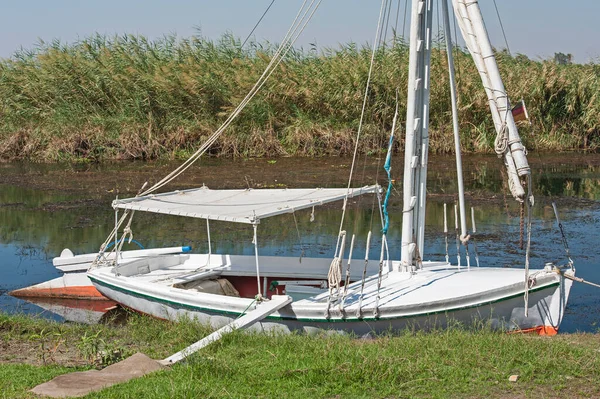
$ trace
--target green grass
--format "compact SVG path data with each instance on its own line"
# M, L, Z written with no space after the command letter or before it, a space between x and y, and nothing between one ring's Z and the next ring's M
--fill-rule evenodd
M142 397L147 398L230 398L329 398L423 398L506 397L590 397L600 395L600 336L593 334L571 334L548 338L527 335L496 333L480 327L471 331L456 327L449 330L424 333L406 331L396 335L387 335L372 339L359 339L337 335L272 335L235 332L191 357L186 363L89 395L94 398ZM155 358L162 358L193 342L208 332L206 328L189 321L176 324L133 315L125 326L94 326L64 325L17 316L0 316L0 337L7 342L13 342L42 329L61 333L71 345L79 341L82 333L92 334L100 331L104 339L119 340L131 351L142 351ZM44 366L0 363L0 391L6 397L32 397L26 390L61 373L82 369L91 365L66 368L52 364ZM514 373L521 377L513 384L507 380Z
M239 39L227 34L215 42L199 36L182 39L171 36L152 41L142 36L110 36L94 35L72 44L42 42L34 49L20 51L0 62L0 159L27 159L39 161L57 161L123 159L181 159L198 147L220 124L255 83L275 50L271 43L254 43L242 50ZM223 156L344 155L353 150L370 57L369 49L350 43L320 52L295 50L212 149L210 154ZM600 66L594 64L561 66L549 61L533 61L522 55L511 56L502 51L497 57L502 76L513 103L523 97L526 101L534 125L522 125L523 140L530 149L550 150L597 149L600 142ZM395 105L396 91L404 93L407 86L408 47L399 41L376 54L377 63L367 108L361 148L367 154L385 148ZM469 55L459 50L456 55L463 150L471 152L491 152L495 135L483 87ZM442 50L435 49L432 55L431 152L442 153L453 151L446 57ZM399 114L401 127L405 113L405 100L401 96Z
M26 397L35 397L35 395L26 392L37 385L47 381L57 376L74 370L74 369L55 365L45 366L37 366L26 364L4 364L0 363L0 398L4 399L8 399Z

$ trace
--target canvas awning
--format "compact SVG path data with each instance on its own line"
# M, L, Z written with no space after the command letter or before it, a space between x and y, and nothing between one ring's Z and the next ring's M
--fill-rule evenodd
M330 202L344 199L348 191L346 188L288 189L248 189L226 190L212 190L205 187L200 188L138 197L113 201L113 208L125 209L222 221L253 224L259 223L260 219L308 208ZM349 198L368 193L375 193L379 188L378 184L359 188L351 188L348 194Z

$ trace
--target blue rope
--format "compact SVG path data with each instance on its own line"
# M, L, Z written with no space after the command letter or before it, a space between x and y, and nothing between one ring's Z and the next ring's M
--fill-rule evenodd
M392 149L394 138L394 132L392 131L389 141L387 154L386 159L384 166L384 170L386 171L388 179L388 185L385 197L382 206L382 212L384 216L384 225L382 231L383 234L387 234L389 226L389 216L387 208L392 189L391 168L391 161Z

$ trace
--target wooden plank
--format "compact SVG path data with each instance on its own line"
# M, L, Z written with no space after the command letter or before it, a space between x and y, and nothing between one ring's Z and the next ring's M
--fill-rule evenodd
M286 306L291 303L293 299L287 295L273 295L270 301L266 301L261 303L252 311L237 319L184 349L161 361L162 364L173 364L181 360L214 342L220 339L226 334L238 329L246 328L258 321L263 319L278 310Z

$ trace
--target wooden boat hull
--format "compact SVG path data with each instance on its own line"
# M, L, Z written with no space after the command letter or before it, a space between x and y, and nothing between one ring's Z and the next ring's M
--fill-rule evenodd
M481 268L469 271L446 267L438 270L426 270L414 276L410 273L392 273L384 278L380 291L376 290L376 275L367 279L362 302L357 294L360 282L352 284L342 307L339 302L329 304L326 293L307 299L294 302L253 326L258 331L306 332L331 331L351 333L359 335L411 328L420 329L444 328L457 323L468 326L486 324L492 328L510 331L533 331L551 335L557 332L567 303L571 282L554 273L539 271L535 286L530 289L527 316L525 316L523 270ZM249 298L234 298L221 295L192 292L162 285L142 283L131 277L116 276L106 268L90 271L89 277L98 290L107 297L131 309L163 319L176 320L182 317L197 319L215 328L222 327L253 307L253 300ZM490 286L471 289L469 285L476 285L488 280ZM497 283L498 278L507 282ZM361 313L356 314L361 305Z
M86 274L86 269L79 272L66 273L61 276L54 279L31 286L11 291L9 295L23 299L75 299L92 301L95 300L107 300L94 286L88 278Z

